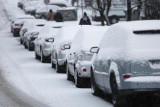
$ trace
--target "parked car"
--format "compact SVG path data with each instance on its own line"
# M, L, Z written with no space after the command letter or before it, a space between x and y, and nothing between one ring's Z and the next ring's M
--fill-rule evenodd
M35 18L46 19L47 19L47 13L50 11L48 10L52 10L55 14L57 11L57 10L61 8L62 7L60 7L56 5L47 5L47 8L46 5L41 5L43 6L38 7L35 12Z
M26 20L34 19L34 17L33 16L25 15L26 16L21 16L12 20L11 23L11 31L13 34L13 36L19 36L20 29L21 29L23 25Z
M103 92L112 95L112 99L114 107L127 107L127 104L129 104L131 98L136 97L137 94L143 93L149 95L159 95L160 93L160 59L159 61L160 56L159 51L160 53L160 47L159 49L160 44L159 39L160 41L160 32L159 30L160 26L160 22L157 20L140 21L124 22L112 25L107 31L102 39L99 47L92 47L90 51L94 54L93 64L91 68L91 84L92 94L99 95Z
M71 44L71 48L68 53L67 58L67 79L70 80L74 80L75 82L76 87L82 88L80 87L86 87L90 86L90 69L91 65L90 62L93 55L94 54L90 53L90 48L93 46L98 46L99 42L104 34L108 27L95 26L85 25L87 26L82 26L80 30L77 33L77 34L73 40Z
M23 9L25 13L25 14L29 14L34 15L37 7L39 7L44 4L41 0L27 0L24 4Z
M38 19L40 20L36 20L32 23L30 24L32 24L32 28L28 29L28 31L24 34L23 43L25 47L26 49L27 47L29 51L35 50L34 49L34 40L37 38L40 31L44 26L47 22L44 20Z
M42 63L43 62L44 64L44 62L52 60L50 59L51 53L51 45L55 38L54 38L60 27L61 28L62 26L57 24L57 25L54 23L48 23L48 25L47 23L39 33L38 37L36 38L34 42L35 46L35 57L36 59L40 59Z
M62 8L58 9L58 13L59 11L61 13L63 17L63 21L76 21L78 17L77 14L77 9L74 7L65 7L67 8Z
M66 72L66 57L68 50L70 47L72 41L78 31L81 27L82 26L77 25L75 26L65 26L60 29L56 35L55 40L56 41L52 44L51 53L51 63L53 68L56 68L56 72ZM69 32L72 31L72 33Z
M120 2L116 1L117 2L112 1L110 9L108 15L109 20L111 24L115 24L116 23L120 20L126 20L125 17L126 19L125 10L127 6L126 5L123 1L118 1ZM92 20L95 21L101 21L100 13L96 8L97 8L97 4L96 3L93 5L95 8L92 8Z
M23 25L21 29L20 30L19 35L20 33L20 43L23 44L24 42L24 34L32 27L32 23L34 23L35 19L31 19L33 20L26 20Z

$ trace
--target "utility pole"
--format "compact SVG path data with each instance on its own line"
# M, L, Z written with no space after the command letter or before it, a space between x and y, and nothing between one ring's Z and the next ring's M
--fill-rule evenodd
M131 4L131 0L127 0L127 21L131 21L132 11Z

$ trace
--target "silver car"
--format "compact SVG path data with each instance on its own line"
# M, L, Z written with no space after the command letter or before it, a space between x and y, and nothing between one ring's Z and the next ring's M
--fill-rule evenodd
M108 93L112 95L112 99L114 107L119 107L119 106L123 107L129 103L128 95L132 94L132 96L141 93L147 93L153 95L158 94L159 96L160 90L160 53L160 47L159 49L160 43L160 30L158 30L160 27L160 21L151 20L153 21L139 21L119 23L111 26L107 31L101 42L99 47L92 47L90 51L95 54L92 60L93 62L91 69L91 84L92 94L96 95L100 95L101 92Z
M68 52L69 48L70 50L70 45L75 36L81 27L82 26L76 25L74 26L65 26L60 29L57 34L55 38L55 42L52 44L51 53L51 62L53 69L54 67L56 68L56 72L66 72L66 56ZM72 31L72 33L71 33L68 31Z
M78 32L74 39L73 40L71 44L71 48L67 56L67 79L70 80L74 80L75 82L75 86L79 88L86 87L90 86L90 72L91 62L90 62L92 58L93 54L89 52L90 48L93 46L98 46L101 39L108 27L94 26L90 26L84 25L86 26L82 26L82 27Z

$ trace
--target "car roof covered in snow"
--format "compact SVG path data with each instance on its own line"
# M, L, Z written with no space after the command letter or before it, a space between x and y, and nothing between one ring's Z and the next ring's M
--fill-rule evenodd
M79 30L72 43L71 50L72 51L76 52L79 51L83 50L85 51L89 51L91 47L95 46L99 46L100 41L103 36L105 32L108 28L108 26L96 26L84 25L86 26L82 26L80 30Z
M101 41L99 54L101 54L100 56L108 58L121 58L130 60L145 59L155 58L160 57L160 55L157 53L160 53L160 47L159 49L160 43L160 21L156 20L149 20L147 21L140 21L124 22L115 24L110 27L105 34L105 35ZM102 50L103 52L100 51Z

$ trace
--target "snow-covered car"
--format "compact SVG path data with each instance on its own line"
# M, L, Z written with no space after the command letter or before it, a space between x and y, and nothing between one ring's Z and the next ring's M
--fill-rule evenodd
M51 63L53 68L56 68L56 72L66 72L66 57L68 50L70 47L71 43L79 29L82 27L78 25L74 26L65 26L60 29L56 35L54 43L52 44L51 51ZM73 32L70 32L71 31Z
M24 8L23 9L25 13L26 14L30 14L34 15L37 7L39 7L43 4L45 4L40 0L27 0L24 4Z
M111 94L114 107L126 107L130 102L129 97L136 97L136 95L142 93L150 95L160 95L160 59L159 61L160 55L160 47L159 49L160 43L160 21L156 20L140 21L124 22L113 25L109 28L102 39L99 47L94 47L90 50L94 55L93 64L91 70L91 84L92 94L99 95L102 91L105 93Z
M34 49L35 53L35 57L36 59L40 59L43 63L47 61L50 61L51 51L51 45L54 41L54 38L59 29L63 26L59 25L56 25L55 23L48 23L48 25L47 23L39 33L38 37L36 38L34 42L35 46L35 51Z
M35 19L31 19L33 20L26 20L23 25L21 29L20 30L19 35L20 33L20 43L23 44L24 40L24 34L32 27L32 23L34 23Z
M29 51L35 50L34 49L34 40L37 38L40 31L46 23L46 21L44 20L39 19L35 20L32 24L31 22L32 28L28 29L28 31L24 34L23 43L25 47L26 49L27 47Z
M11 32L12 32L14 36L19 36L20 29L21 29L23 25L26 20L34 19L34 17L29 15L24 15L26 16L21 16L16 18L11 21Z
M94 46L98 46L99 42L104 34L108 27L95 26L91 26L85 25L87 26L82 26L80 30L77 33L77 34L73 40L71 44L71 48L68 53L67 58L67 79L70 80L75 80L75 83L76 87L85 87L90 85L90 73L91 61L93 55L94 54L90 53L90 48Z

